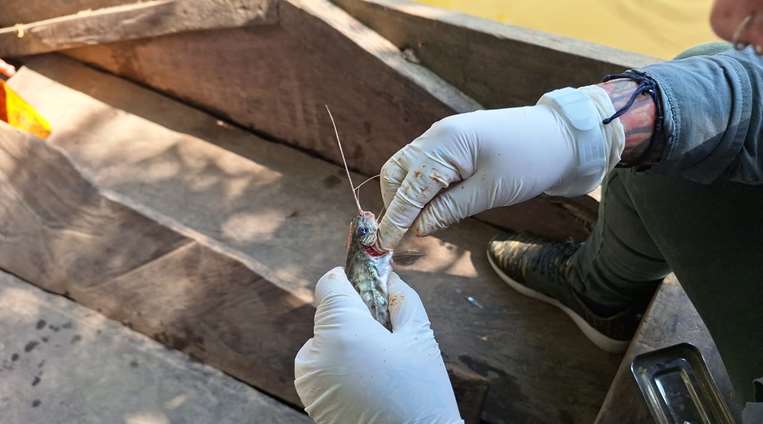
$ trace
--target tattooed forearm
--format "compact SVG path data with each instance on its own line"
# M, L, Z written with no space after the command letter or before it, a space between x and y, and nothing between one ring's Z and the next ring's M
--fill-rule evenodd
M647 94L640 94L634 104L620 118L625 130L625 147L620 159L623 163L632 164L638 163L648 148L655 129L656 107L652 98ZM616 111L622 108L628 101L638 86L637 82L627 79L619 79L599 84L609 95Z

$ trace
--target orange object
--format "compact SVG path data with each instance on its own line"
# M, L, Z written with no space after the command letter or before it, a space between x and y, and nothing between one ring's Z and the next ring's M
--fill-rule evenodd
M42 139L46 139L50 135L51 129L50 125L45 118L40 115L32 106L25 101L8 86L4 81L0 80L0 120L4 121L16 128L29 132Z

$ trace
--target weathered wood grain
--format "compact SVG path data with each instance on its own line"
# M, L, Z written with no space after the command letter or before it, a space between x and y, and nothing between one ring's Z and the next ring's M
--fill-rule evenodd
M329 104L341 127L348 157L353 167L369 175L376 173L387 158L400 147L425 130L435 121L454 112L473 110L480 107L423 67L406 62L397 48L353 19L339 8L324 0L279 1L279 25L275 26L187 33L71 50L70 55L209 109L236 122L339 162L335 144L328 136L333 133L323 105Z
M204 113L130 83L57 56L43 56L29 62L9 83L52 122L54 130L49 142L63 148L102 189L119 196L152 219L244 263L275 287L285 288L294 303L281 312L272 311L283 324L298 326L291 320L313 320L297 306L306 298L298 289L309 290L321 274L344 259L347 226L354 209L341 168L281 144L268 142ZM421 295L448 365L472 372L490 384L482 417L490 422L592 422L620 359L604 353L589 343L560 311L515 293L492 274L483 251L496 229L474 220L468 220L434 237L408 240L408 248L424 254L418 260L398 266L398 271ZM217 340L206 332L223 332L227 338L218 345L246 352L254 349L252 339L237 340L254 326L245 307L237 304L227 312L213 305L234 303L238 292L208 277L199 289L180 283L189 296L177 294L184 307L170 307L172 315L188 317L197 307L212 314L207 322L206 313L196 313L190 330L161 318L168 339L193 340L195 336ZM285 349L279 355L250 357L252 366L292 359L293 352ZM361 193L364 207L375 211L380 207L378 193L371 185ZM268 337L292 341L305 335L286 329L275 330ZM276 380L267 392L283 398L293 385ZM168 258L153 265L168 275L183 268ZM152 312L128 317L137 329L140 321L155 322ZM127 314L126 308L104 297L99 301L109 305L111 313ZM172 254L195 259L192 247L181 247ZM260 388L265 384L246 376L240 377ZM148 298L152 286L136 284ZM134 271L143 278L161 271ZM223 316L228 320L224 331L216 322ZM263 294L256 300L241 300L256 304L270 295ZM223 280L239 277L225 273ZM190 318L178 322L190 325Z
M4 207L0 222L10 228L3 235L0 251L0 267L51 291L68 296L169 346L183 351L293 403L299 402L290 388L293 380L293 357L300 346L311 335L312 305L263 279L241 263L177 233L112 200L89 184L61 152L51 146L0 124L0 160L5 166L0 169L0 194L5 204L16 203L15 210ZM486 379L458 369L450 375L462 401L461 409L475 418L481 413L487 386ZM290 336L265 342L276 333Z
M270 0L153 0L143 2L123 4L102 9L82 11L77 13L29 23L17 24L11 27L0 28L0 57L10 57L50 52L80 46L143 38L186 31L211 29L232 28L250 25L274 23L277 19L274 2Z
M293 387L293 358L304 339L311 335L313 310L311 304L261 278L242 263L167 228L131 208L111 200L91 185L57 148L0 123L0 226L3 230L0 246L0 267L47 290L66 295L80 303L127 324L140 331L294 404L299 402ZM275 334L287 334L291 337L271 337Z
M489 388L489 383L487 378L476 373L474 371L449 364L447 367L449 377L453 385L453 389L459 406L459 411L465 424L482 424L481 416Z
M441 117L478 107L420 65L407 63L398 49L334 6L322 1L281 2L280 24L275 26L188 33L68 50L68 55L201 106L217 115L306 150L340 164L332 131L323 106L329 104L337 119L351 167L369 176L376 174L387 158ZM527 231L555 239L586 238L589 224L578 217L595 215L596 203L583 198L571 201L574 207L585 211L582 215L570 213L566 203L538 200L480 216L488 222L517 231Z
M409 0L331 0L402 49L411 53L407 56L413 58L488 108L534 104L543 93L563 86L580 86L599 82L604 75L653 63L656 59L579 40L511 26L488 20L422 5Z
M0 13L0 27L11 26L16 24L33 22L72 14L90 9L97 9L129 3L133 1L127 0L48 0L40 1L18 0L4 0L2 4L2 13Z
M251 388L211 367L200 364L187 356L171 349L64 297L43 291L27 282L0 270L0 381L0 407L3 424L86 424L187 423L214 424L315 424L307 416L265 394Z
M706 362L711 374L719 389L736 418L740 422L740 405L735 400L734 391L724 365L711 336L698 313L672 273L658 290L648 309L613 381L604 403L597 417L596 424L610 424L648 422L653 420L630 370L631 363L637 355L685 342L693 345L698 348Z

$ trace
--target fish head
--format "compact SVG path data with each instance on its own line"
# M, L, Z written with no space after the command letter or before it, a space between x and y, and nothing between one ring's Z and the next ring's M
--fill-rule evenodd
M374 214L368 211L364 211L357 216L356 216L351 225L351 239L356 242L365 247L369 247L375 245L377 238L378 223L377 222Z

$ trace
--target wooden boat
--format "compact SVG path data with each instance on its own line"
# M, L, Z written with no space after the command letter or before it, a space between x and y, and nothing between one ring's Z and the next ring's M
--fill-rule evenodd
M652 58L396 0L156 0L131 3L124 0L6 0L0 24L0 57L18 58L26 66L8 83L51 121L53 133L47 142L24 140L7 126L0 126L2 228L10 228L0 246L0 267L40 287L64 295L236 377L290 405L300 407L293 383L293 356L312 331L312 285L325 270L343 261L345 236L353 208L344 184L324 103L333 108L356 178L375 174L390 155L443 116L477 109L531 104L548 89L594 83L604 75L654 62ZM626 368L635 353L679 341L692 341L701 348L725 394L731 395L728 380L709 336L675 281L663 286L625 359L599 351L558 311L515 294L492 274L483 255L486 241L501 228L528 231L554 238L585 238L596 215L596 194L575 199L543 198L478 216L435 236L408 242L425 256L399 270L420 293L427 307L467 422L594 422L635 422L647 416ZM670 319L684 323L678 332L659 331L657 323ZM378 192L362 192L364 205L380 206Z

